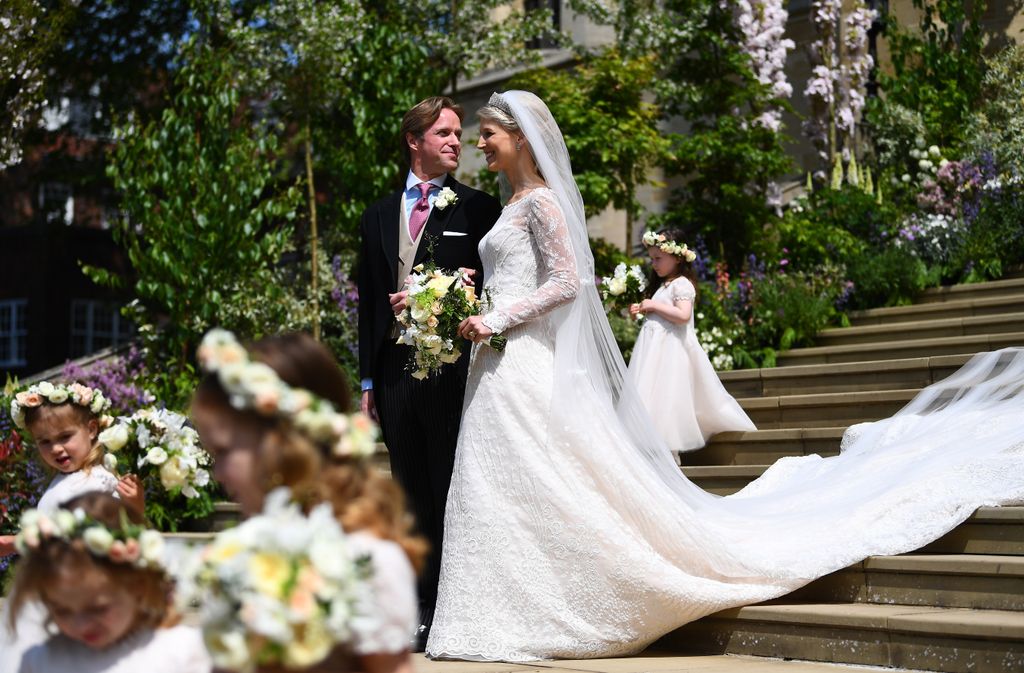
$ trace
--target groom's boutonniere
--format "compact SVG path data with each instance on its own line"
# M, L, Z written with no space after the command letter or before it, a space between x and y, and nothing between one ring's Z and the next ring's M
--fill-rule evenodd
M443 210L458 201L458 195L449 187L444 187L437 196L434 202L434 207L439 210Z

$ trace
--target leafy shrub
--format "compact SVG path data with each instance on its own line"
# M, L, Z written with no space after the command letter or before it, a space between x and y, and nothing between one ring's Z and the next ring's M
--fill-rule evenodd
M849 303L849 307L858 309L907 304L928 284L929 277L925 265L913 252L908 245L893 245L871 250L850 260L847 266L847 275L854 288Z

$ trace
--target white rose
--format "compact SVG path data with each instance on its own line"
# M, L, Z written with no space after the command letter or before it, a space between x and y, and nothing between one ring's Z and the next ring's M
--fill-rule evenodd
M160 533L154 530L144 530L139 537L139 541L140 557L145 561L150 564L159 562L163 554L164 546L164 538Z
M940 157L941 153L940 148L936 145L931 145L928 149L928 153L931 157L936 158Z
M220 668L234 671L247 670L252 662L251 657L244 633L237 631L220 632L214 631L207 631L205 641L214 664Z
M145 461L157 466L164 464L168 458L166 451L161 447L158 446L150 449L145 458Z
M73 531L77 523L74 515L69 511L62 509L58 509L54 516L54 520L57 526L63 535L68 535Z
M417 304L413 304L410 308L411 315L414 321L421 323L427 319L431 315L431 311L422 307Z
M58 388L47 395L47 399L53 404L61 404L68 400L68 393L66 389Z
M94 526L87 529L83 534L83 541L89 550L95 554L100 555L105 555L109 550L114 541L113 535L105 528L98 526Z
M615 277L617 278L612 278L608 285L608 289L611 294L615 296L618 296L624 293L626 289L625 281L621 278Z
M126 445L130 438L127 426L122 424L117 424L105 430L99 434L98 440L108 451L117 452Z
M110 453L106 453L103 458L102 462L104 467L109 471L113 473L116 472L117 464L117 460L115 456Z
M159 471L161 482L165 489L183 488L188 472L188 470L182 466L179 458L165 461Z
M51 382L47 381L43 381L36 386L36 390L41 396L47 397L54 392L55 388Z

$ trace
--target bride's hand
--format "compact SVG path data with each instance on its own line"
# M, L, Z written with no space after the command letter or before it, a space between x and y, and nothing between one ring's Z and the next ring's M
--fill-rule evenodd
M486 341L489 337L493 335L493 331L484 324L482 316L471 316L460 323L457 333L464 338L474 342L479 341Z

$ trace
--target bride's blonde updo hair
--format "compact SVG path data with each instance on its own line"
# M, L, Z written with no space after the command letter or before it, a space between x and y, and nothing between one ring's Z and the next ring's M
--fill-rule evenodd
M257 433L256 470L260 488L265 493L279 486L289 487L296 501L308 510L319 503L330 502L339 522L346 532L365 531L400 545L417 571L421 569L428 543L411 533L413 522L405 507L404 495L399 486L364 458L338 455L329 448L313 441L285 419L265 416L252 410L238 410L233 407L216 374L209 374L200 382L193 399L193 413L216 414L226 422L242 424ZM252 360L266 364L289 386L300 388L328 401L341 412L351 408L351 394L347 379L329 351L307 334L297 332L265 337L246 348Z

